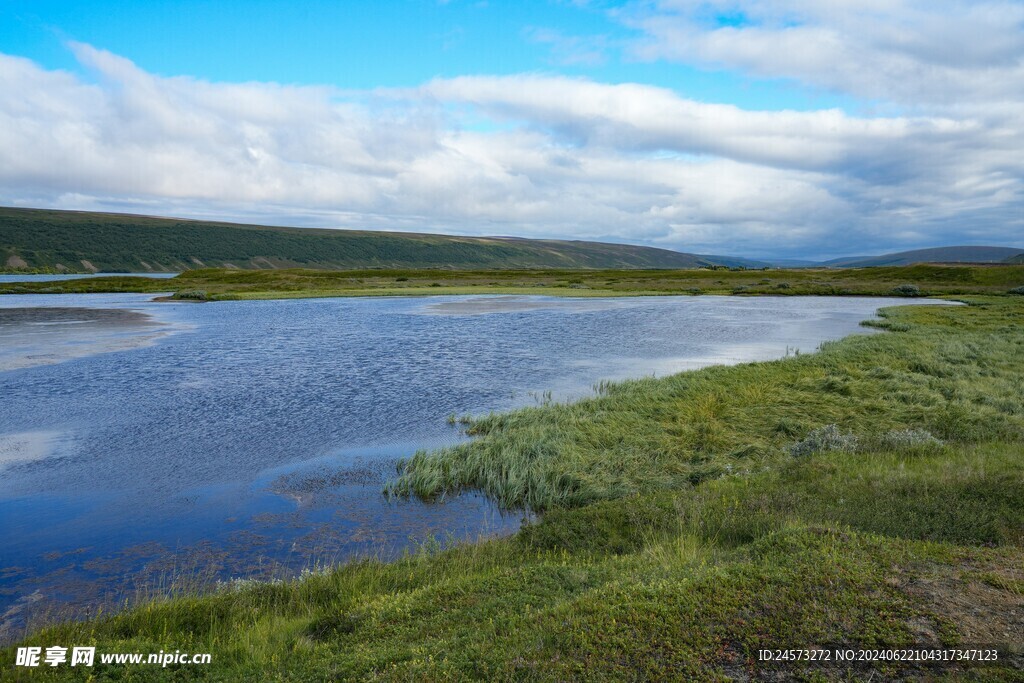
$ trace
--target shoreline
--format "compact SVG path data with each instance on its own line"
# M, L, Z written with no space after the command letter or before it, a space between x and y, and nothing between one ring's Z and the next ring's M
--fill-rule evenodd
M523 430L515 419L520 416L538 417L553 410L565 409L569 412L578 405L599 401L627 386L664 386L675 379L686 384L685 378L707 372L756 365L774 366L778 364L819 356L827 348L851 343L858 338L873 336L884 331L892 335L908 331L906 325L899 322L899 309L944 307L956 308L972 306L971 301L930 298L878 307L872 316L858 322L859 326L868 329L862 333L854 332L837 339L823 342L813 351L762 360L741 360L735 363L715 363L666 375L620 379L609 383L596 395L582 397L572 401L525 407L474 419L468 425L465 432L472 440L447 447L419 451L402 466L406 469L384 487L389 495L415 496L428 501L435 497L468 490L481 492L494 500L505 510L525 509L538 514L560 504L552 504L553 500L561 500L560 495L534 507L528 504L533 498L520 492L509 493L488 486L488 475L474 475L470 480L446 479L459 462L470 458L469 454L482 438L493 431L506 440L514 439L505 432L510 423ZM500 460L490 465L503 470L506 464ZM473 463L472 467L480 467L480 463Z
M0 294L145 293L212 300L310 298L365 296L492 295L540 295L574 297L599 297L719 294L745 296L773 295L784 296L820 295L907 298L1013 294L1024 284L1024 264L988 267L917 265L847 269L730 271L701 269L679 270L582 270L458 271L416 270L323 271L301 269L262 271L219 270L215 269L187 271L172 278L118 276L77 278L47 282L0 283Z
M505 503L523 502L545 514L510 538L424 552L392 563L357 562L286 584L153 603L100 621L56 625L28 638L29 644L85 636L108 650L127 649L162 632L176 633L174 647L195 648L217 633L223 658L211 676L243 678L249 672L286 670L302 677L479 677L481 662L488 662L486 678L526 675L535 661L555 680L582 670L612 678L641 666L652 678L681 673L700 681L735 661L749 665L757 647L771 647L780 636L800 642L911 644L993 642L996 626L1012 641L1020 633L1009 615L1018 608L1024 504L1019 445L1024 437L1024 398L1019 394L1019 341L1024 299L974 296L966 306L886 306L883 316L891 335L849 335L812 354L615 383L595 398L483 417L468 426L474 441L412 458L405 471L407 494L439 496L474 487ZM949 585L976 597L979 571L991 582L972 617L934 591ZM796 457L787 450L835 423L843 444ZM200 614L217 614L206 622L186 633L174 625ZM921 621L950 624L931 636L907 625ZM722 641L708 634L720 634L738 648L722 655ZM1013 650L1002 650L1004 666L1013 668ZM260 642L258 651L227 644ZM886 663L865 665L884 676Z

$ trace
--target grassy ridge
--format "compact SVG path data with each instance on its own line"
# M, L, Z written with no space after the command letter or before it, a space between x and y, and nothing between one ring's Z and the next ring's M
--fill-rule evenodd
M499 498L549 510L515 537L440 552L431 545L397 563L360 562L301 581L221 591L213 595L155 602L116 616L43 630L27 643L96 644L101 652L177 650L214 653L212 667L105 667L38 671L31 678L153 679L270 680L723 680L727 678L865 680L930 677L936 670L877 662L835 666L757 664L756 650L831 644L850 646L976 644L1002 647L1001 662L987 665L949 665L940 672L966 681L1022 680L1024 585L1024 391L1024 297L975 299L969 307L889 308L884 322L891 334L847 338L812 355L612 385L601 397L568 406L550 406L485 418L472 426L481 437L465 447L417 456L398 483L431 495L473 484ZM841 439L805 440L833 422ZM6 669L14 680L30 678L24 671Z
M169 280L128 277L87 278L53 283L0 283L0 294L24 293L156 292L177 291L204 292L209 299L250 299L333 296L519 293L588 296L661 294L883 295L892 295L900 285L914 285L920 295L999 294L1024 284L1024 265L988 266L949 266L919 265L852 269L734 271L701 269L675 270L469 270L451 271L415 269L334 271L299 269L268 271L243 271L220 269L189 270Z
M705 258L662 249L595 242L462 237L407 233L289 228L85 212L0 208L0 268L78 272L101 270L117 272L177 271L206 267L234 267L243 269L310 268L332 269L388 267L427 268L641 268L692 267L710 262Z

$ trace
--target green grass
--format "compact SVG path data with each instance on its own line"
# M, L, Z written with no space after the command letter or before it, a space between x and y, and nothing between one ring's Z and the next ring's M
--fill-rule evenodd
M440 551L431 544L395 563L361 561L301 580L148 603L117 615L44 629L25 641L32 644L96 644L101 652L174 650L214 653L213 665L160 671L142 666L91 669L94 680L578 680L719 680L748 676L758 680L886 680L944 675L957 680L1023 680L1024 538L1024 297L973 297L970 306L887 309L888 333L829 342L818 354L603 386L600 397L570 405L552 405L481 418L469 427L479 438L461 447L419 454L409 462L395 487L432 497L475 486L509 505L526 504L545 513L514 536ZM829 668L756 664L756 650L827 644L854 647L975 644L1001 647L1002 662L934 670L878 663ZM847 448L793 456L788 447L833 423ZM12 648L0 660L12 680L86 677L69 668L27 673L10 668Z
M168 280L130 277L99 277L47 283L0 283L0 294L38 293L160 292L197 290L206 291L211 299L255 299L345 296L410 296L460 294L541 294L567 296L673 295L704 294L774 295L870 295L899 297L903 285L913 285L922 296L951 296L971 294L1005 294L1014 288L1024 286L1024 266L941 266L920 265L855 269L828 269L736 271L700 269L678 270L440 270L432 269L372 270L324 270L294 269L267 271L245 271L226 269L195 269Z
M985 444L926 455L876 454L870 459L832 453L746 477L727 477L696 488L637 496L552 513L511 540L486 542L439 553L428 549L395 563L360 562L307 580L156 603L105 620L50 628L26 642L97 644L101 651L156 651L169 648L215 653L212 668L177 668L176 678L315 680L548 680L645 678L652 680L710 680L730 672L754 670L753 653L762 648L832 644L851 646L949 645L980 641L1012 653L1019 642L989 629L1010 625L1020 604L1022 482L1019 446ZM165 671L111 666L93 672L103 678L164 679ZM978 597L966 612L950 596ZM878 665L859 670L891 675L900 669ZM69 668L39 677L74 677ZM976 680L990 680L998 672L988 669ZM959 476L964 467L975 475L964 483ZM987 490L989 505L976 494Z

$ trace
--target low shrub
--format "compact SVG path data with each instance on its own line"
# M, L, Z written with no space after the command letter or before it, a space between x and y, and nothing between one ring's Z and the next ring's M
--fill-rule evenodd
M842 433L836 424L830 424L811 431L805 439L789 446L787 450L793 457L805 457L819 452L840 451L856 451L858 444L858 438L852 433Z
M917 285L909 284L902 284L890 290L890 294L895 296L910 297L917 297L922 296L921 290Z
M210 300L205 290L182 290L174 293L171 298L177 300L206 301Z
M909 332L912 326L904 322L891 321L887 319L869 320L861 321L860 326L884 330L892 332Z
M1008 290L1008 293L1012 295L1024 295L1024 286L1019 286Z
M945 443L933 435L928 431L923 429L903 429L901 430L892 430L883 435L878 441L878 446L883 449L901 452L932 451L942 447Z

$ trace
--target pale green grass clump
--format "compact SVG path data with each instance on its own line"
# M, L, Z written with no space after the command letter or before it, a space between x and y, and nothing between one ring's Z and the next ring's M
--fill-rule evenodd
M900 452L911 452L933 450L943 447L943 442L926 430L920 429L902 429L889 431L879 439L879 447L884 450L890 450Z
M836 424L831 424L813 430L802 440L791 445L786 449L791 456L798 457L804 457L816 453L834 451L854 452L858 446L858 438L853 433L842 433Z

